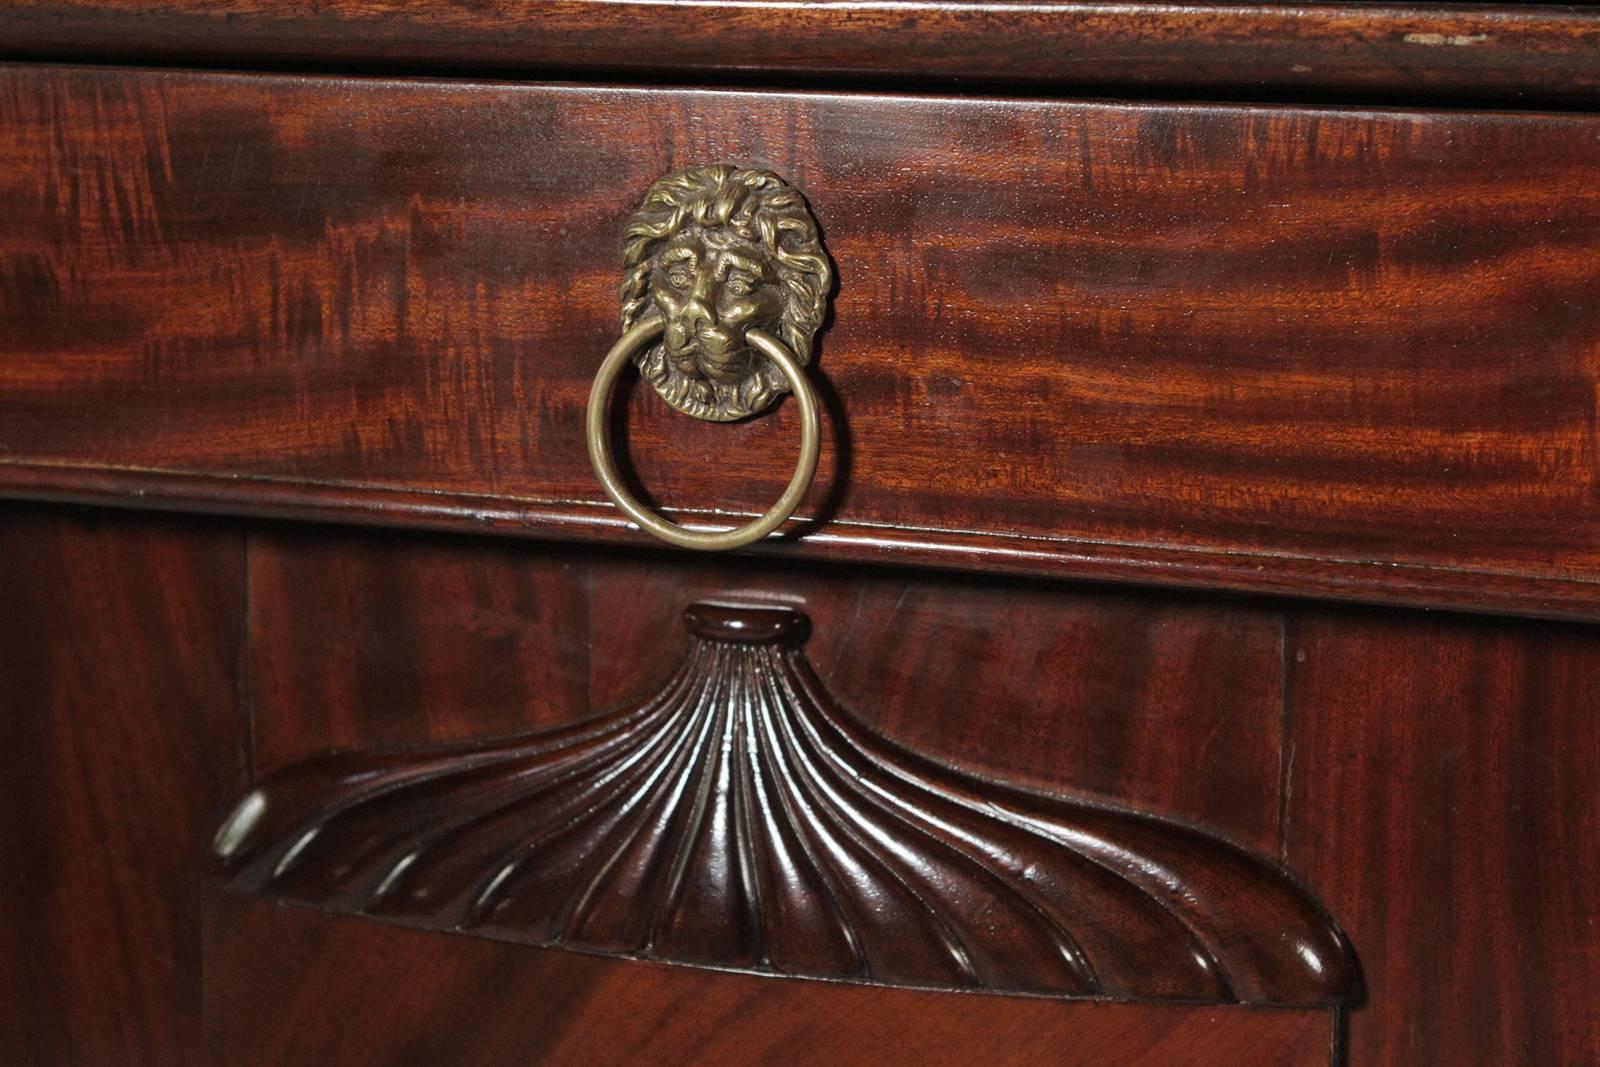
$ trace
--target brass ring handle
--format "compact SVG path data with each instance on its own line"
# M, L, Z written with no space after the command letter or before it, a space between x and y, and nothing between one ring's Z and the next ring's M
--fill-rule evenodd
M801 422L799 459L792 478L777 502L760 517L747 524L732 529L700 532L672 523L649 510L629 493L617 475L606 429L606 417L610 396L620 373L638 351L656 339L666 327L660 314L651 314L626 331L604 357L592 385L586 412L587 447L593 468L605 494L641 528L667 542L685 548L710 551L731 549L757 542L780 527L795 510L814 478L819 454L820 422L817 398L793 352L777 338L760 329L749 329L745 335L747 342L780 369L796 399Z

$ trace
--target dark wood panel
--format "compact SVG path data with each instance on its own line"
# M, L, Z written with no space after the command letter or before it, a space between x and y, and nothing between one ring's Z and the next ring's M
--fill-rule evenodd
M823 680L865 723L942 762L1034 788L1094 797L1200 824L1268 855L1278 852L1281 618L1275 608L1118 592L1038 588L1025 583L820 565L672 559L659 551L636 556L416 535L401 537L280 527L253 536L251 554L252 675L257 746L262 768L324 749L485 738L579 719L645 696L670 675L687 647L678 616L694 600L791 604L805 609L817 624L808 648ZM1206 774L1173 774L1199 761Z
M236 528L114 515L87 516L11 507L0 522L0 857L0 1003L0 1062L19 1067L157 1065L190 1066L201 1056L200 883L212 819L243 782L244 721L237 704L242 611L242 541Z
M817 540L843 539L862 554L934 544L950 561L1278 588L1297 569L1348 595L1539 607L1542 578L1558 603L1600 603L1600 510L1594 448L1600 304L1600 121L1589 117L1394 113L465 85L11 68L0 83L2 191L13 210L0 246L0 439L9 460L167 470L455 493L587 538L600 500L582 444L582 410L592 369L616 329L617 224L652 178L681 164L722 157L777 168L807 192L842 281L817 364L831 412L820 480L802 509ZM737 426L701 425L636 389L628 416L633 467L658 500L677 507L759 511L775 496L794 459L792 411ZM407 508L380 495L351 505ZM1391 589L1386 565L1409 565Z
M1187 90L1208 93L1435 94L1497 99L1593 99L1600 87L1600 19L1582 7L1503 4L1360 4L1098 3L1064 0L1011 4L922 0L891 4L803 4L750 0L695 6L639 0L546 0L538 4L449 0L160 0L14 0L0 16L0 47L13 56L243 62L280 61L378 65L420 64L544 71L586 71L917 80L951 84L980 81L1086 88Z
M480 740L589 715L588 600L582 561L568 556L515 553L470 541L402 536L354 538L340 531L322 530L295 535L282 531L253 536L249 555L250 669L257 726L255 757L258 771L328 748L375 747L410 740Z
M211 895L206 952L211 1063L236 1067L316 1063L327 1067L449 1063L456 1067L531 1061L554 1067L650 1063L951 1065L1086 1067L1113 1062L1131 1067L1326 1067L1331 1042L1328 1011L1052 1002L1029 998L872 989L846 984L721 974L420 932L219 893Z
M1291 748L1287 859L1340 918L1361 953L1369 988L1368 1003L1350 1016L1349 1039L1351 1064L1586 1065L1600 1061L1600 881L1594 876L1600 833L1600 630L1466 621L1451 618L1307 613L1292 629Z

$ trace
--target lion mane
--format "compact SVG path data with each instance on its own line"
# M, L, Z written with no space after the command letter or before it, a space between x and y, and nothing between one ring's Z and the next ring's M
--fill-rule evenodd
M730 229L743 239L757 243L771 258L782 299L782 313L775 332L803 365L810 361L815 334L821 326L832 278L831 264L822 248L815 223L801 194L771 172L716 164L681 170L654 183L623 229L624 282L621 289L622 327L626 332L653 308L651 284L655 258L665 244L691 224L706 229ZM659 341L635 358L641 374L672 406L699 417L729 422L759 412L789 387L780 370L767 359L758 360L756 371L735 385L690 378L673 366Z

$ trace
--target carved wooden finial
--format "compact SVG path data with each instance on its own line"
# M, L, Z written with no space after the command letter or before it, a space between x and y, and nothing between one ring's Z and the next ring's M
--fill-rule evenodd
M705 640L737 644L762 644L773 643L797 646L803 643L809 634L809 620L802 612L783 606L733 606L700 601L685 609L683 619L690 633Z

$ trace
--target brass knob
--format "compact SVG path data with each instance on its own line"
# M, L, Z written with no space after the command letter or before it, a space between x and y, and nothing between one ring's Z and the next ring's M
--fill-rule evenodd
M794 511L815 476L820 442L819 405L804 371L824 315L833 271L801 194L772 173L720 164L676 172L657 181L623 228L622 336L602 360L588 400L586 431L588 454L603 491L641 528L670 543L691 549L724 550L751 544L778 529ZM673 408L708 421L732 421L763 413L785 390L794 393L801 421L799 460L787 487L772 508L748 524L730 530L694 531L656 516L627 491L617 473L606 428L607 407L618 376L629 361Z

